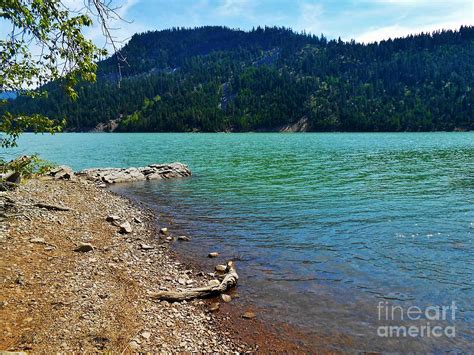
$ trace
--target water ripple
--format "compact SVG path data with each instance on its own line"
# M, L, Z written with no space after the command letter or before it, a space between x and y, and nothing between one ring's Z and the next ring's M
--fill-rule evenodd
M218 245L225 256L242 255L243 284L268 304L275 304L280 313L290 306L284 303L296 291L300 301L292 303L290 316L312 325L320 318L326 324L334 323L336 307L328 317L309 307L323 288L335 299L343 298L338 308L345 325L349 326L348 309L354 312L358 321L363 317L353 304L353 299L365 294L366 302L378 297L417 304L450 304L454 299L463 309L471 309L474 296L474 264L472 260L474 221L474 133L460 133L352 134L306 134L296 135L258 134L141 134L93 135L63 134L52 137L25 135L20 141L21 153L37 152L47 159L70 165L77 169L94 166L131 166L160 161L181 161L190 165L194 175L189 179L136 184L125 187L122 191L139 198L157 210L163 217L161 221L173 220L173 228L192 235L195 242L184 246L199 255ZM473 311L465 313L465 321L474 326Z

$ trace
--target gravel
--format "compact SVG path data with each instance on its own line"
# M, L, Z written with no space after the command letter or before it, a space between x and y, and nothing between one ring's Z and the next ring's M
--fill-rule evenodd
M0 194L0 201L8 201L9 217L3 221L0 230L0 260L2 325L0 329L0 349L9 351L56 352L86 352L109 351L120 353L129 351L152 352L237 352L253 350L246 344L229 337L219 324L219 319L212 313L206 312L204 302L198 300L180 303L156 302L147 295L160 289L175 290L185 285L204 286L211 280L210 276L181 264L169 249L169 244L159 239L153 215L122 198L81 178L71 181L42 178L29 180L15 191ZM37 203L68 206L70 211L57 211L35 207ZM129 224L122 229L110 222L119 220ZM161 232L167 236L168 229Z

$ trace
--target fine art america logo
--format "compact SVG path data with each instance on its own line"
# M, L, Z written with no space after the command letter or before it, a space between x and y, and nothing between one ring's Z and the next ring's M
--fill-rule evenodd
M437 338L445 336L451 338L455 338L456 328L451 323L455 321L457 307L454 301L450 305L438 306L430 306L423 308L415 306L404 307L397 305L391 305L385 301L380 301L377 306L378 314L378 321L384 325L377 326L377 336L386 338L391 337L432 337Z

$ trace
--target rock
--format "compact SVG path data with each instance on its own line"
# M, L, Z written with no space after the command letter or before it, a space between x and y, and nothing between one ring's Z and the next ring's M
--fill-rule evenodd
M164 235L168 235L168 228L161 228L160 230L160 234Z
M127 221L120 225L120 229L119 232L123 234L127 234L132 233L132 228L129 222Z
M246 311L242 316L242 318L247 319L252 319L256 317L255 313L254 313L251 311Z
M219 253L217 252L210 252L208 255L209 258L214 258L219 256Z
M219 311L220 307L220 304L218 302L214 302L210 305L209 310L209 311L214 313L215 312Z
M28 241L31 243L45 244L45 242L44 238L32 238Z
M186 285L186 280L182 278L179 278L178 281L179 284L182 285Z
M136 350L139 349L140 345L139 344L136 340L131 340L133 341L130 341L128 345L129 345L129 346L132 350Z
M0 181L0 191L11 191L15 190L18 186L19 185L11 182L5 181Z
M24 285L25 283L23 276L20 275L20 277L19 275L15 281L16 284L20 285Z
M13 184L19 184L21 181L21 173L16 171L11 171L4 174L0 174L0 179Z
M225 265L220 264L215 266L215 270L219 272L225 272L227 270L227 266Z
M74 251L79 252L89 252L94 250L94 248L92 244L88 243L81 243L79 246L74 249Z
M139 224L143 223L142 220L138 217L134 217L134 222Z
M73 171L70 167L63 165L61 165L54 169L49 172L49 175L56 179L74 180L75 179L75 175Z
M163 176L159 173L152 173L146 176L147 181L148 180L156 180L163 179Z
M192 239L186 236L178 236L177 240L178 239L180 241L189 241Z
M144 339L148 340L151 336L151 333L147 331L145 331L141 333L141 335Z
M83 170L77 173L77 175L83 176L90 180L100 182L110 183L108 184L123 182L128 182L144 180L165 179L191 176L191 172L186 165L176 162L177 163L163 164L152 164L145 167L117 168L110 168L88 169Z
M120 217L117 215L109 215L106 217L106 221L111 222L112 222L120 220Z
M224 302L228 303L231 302L232 298L232 297L226 294L221 294L221 298Z
M150 250L154 249L154 247L150 245L142 243L141 245L140 243L140 248L143 250Z

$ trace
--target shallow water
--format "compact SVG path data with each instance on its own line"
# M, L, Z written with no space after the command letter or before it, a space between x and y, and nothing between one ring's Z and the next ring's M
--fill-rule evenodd
M433 350L468 349L473 339L471 334L474 326L474 264L472 260L474 221L474 133L346 133L324 134L60 134L53 136L24 135L16 152L27 153L38 152L44 158L69 165L76 169L91 167L145 165L149 163L179 161L189 164L194 176L188 179L120 185L115 188L148 204L161 214L161 224L173 223L172 230L192 236L194 240L178 247L199 256L215 249L221 251L224 257L238 258L242 277L239 293L245 298L250 298L266 309L266 318L278 317L301 326L316 334L341 334L351 338L351 345L341 345L344 350ZM449 305L455 300L457 307L455 323L458 332L455 338L397 337L382 340L377 334L378 318L377 305L384 300L403 306Z

